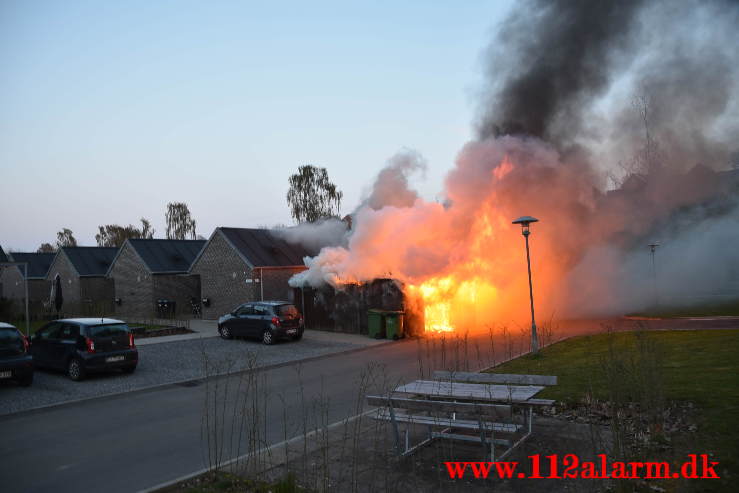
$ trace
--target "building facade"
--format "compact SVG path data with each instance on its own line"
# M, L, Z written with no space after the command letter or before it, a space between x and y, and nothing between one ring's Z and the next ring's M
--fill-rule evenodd
M205 244L204 240L128 239L120 249L109 269L107 275L113 281L116 316L134 318L187 317L193 315L193 302L197 303L200 295L199 278L188 273L193 260Z
M245 302L263 300L281 300L294 301L294 291L287 282L293 275L306 269L302 258L313 254L300 245L289 243L269 230L263 229L233 228L220 227L216 229L199 255L193 263L190 273L199 277L200 283L203 319L215 319Z
M111 314L113 310L114 288L112 279L105 276L119 249L114 247L63 247L56 254L45 279L50 283L51 292L57 288L57 277L61 286L63 299L62 311L68 316L101 316Z

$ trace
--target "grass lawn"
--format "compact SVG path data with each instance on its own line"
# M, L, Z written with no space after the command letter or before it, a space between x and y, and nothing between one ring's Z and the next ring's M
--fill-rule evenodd
M658 369L666 399L674 401L690 401L696 405L698 431L683 440L687 450L676 450L685 454L714 452L714 460L721 462L719 469L725 469L735 482L739 476L739 330L728 330L656 331L645 334L657 349ZM595 397L603 399L607 397L606 379L602 361L607 357L610 337L616 350L625 354L636 351L636 337L634 333L621 333L576 337L547 347L537 356L527 355L499 366L489 371L504 373L545 374L559 376L559 385L545 389L537 397L555 399L571 403L580 402L590 388ZM722 485L711 483L710 491L724 488L728 491L736 491L728 481L721 480ZM697 489L708 488L704 481Z
M142 328L146 331L150 331L155 330L173 328L170 326L159 325L153 324L131 323L130 322L129 327L134 328Z
M728 316L739 316L739 299L728 302L698 305L685 307L657 307L648 309L641 312L628 314L631 316L637 316L663 318L688 317Z
M50 321L48 320L30 320L30 330L31 334L35 333L38 329ZM7 322L19 329L26 336L26 323L25 318L21 320L16 320Z

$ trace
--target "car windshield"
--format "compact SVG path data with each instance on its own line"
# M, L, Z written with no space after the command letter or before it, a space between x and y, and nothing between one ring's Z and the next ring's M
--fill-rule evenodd
M277 314L281 317L288 317L295 318L299 316L299 312L295 306L291 304L286 304L284 305L280 305L275 308Z
M12 328L0 328L0 347L15 347L21 339L20 340L20 335L16 329Z
M88 332L91 337L107 337L124 335L129 332L129 327L125 324L106 324L104 325L100 325L92 326L88 327Z

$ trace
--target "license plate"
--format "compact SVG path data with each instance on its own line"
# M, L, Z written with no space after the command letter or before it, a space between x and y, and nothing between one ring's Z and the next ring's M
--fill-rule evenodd
M1 372L0 373L0 378L11 378L12 376L12 372L10 371L3 371Z
M297 329L289 329L285 332L288 334L295 334L297 331Z
M121 356L116 356L108 357L106 358L106 362L109 363L123 361L125 358L125 356Z

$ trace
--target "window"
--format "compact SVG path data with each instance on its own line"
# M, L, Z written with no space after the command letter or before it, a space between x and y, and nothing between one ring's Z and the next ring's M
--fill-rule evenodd
M36 336L41 340L51 340L59 338L60 331L62 324L58 322L52 322L40 329L36 332Z
M59 338L66 341L76 341L80 334L79 326L72 324L64 324L61 328L60 334Z
M22 344L21 337L18 331L14 328L0 328L0 348L12 347L13 348L20 346L22 349Z
M250 315L254 313L254 308L252 305L246 304L248 305L243 305L236 310L236 315L240 316L245 315Z
M255 305L254 310L255 314L261 316L262 316L270 314L269 308L263 305Z
M278 316L282 317L299 318L299 313L297 309L294 305L290 304L286 304L284 305L280 305L275 307L275 311Z
M90 337L109 337L125 335L129 334L129 327L125 324L106 324L104 325L99 325L91 326L87 327L87 331Z

